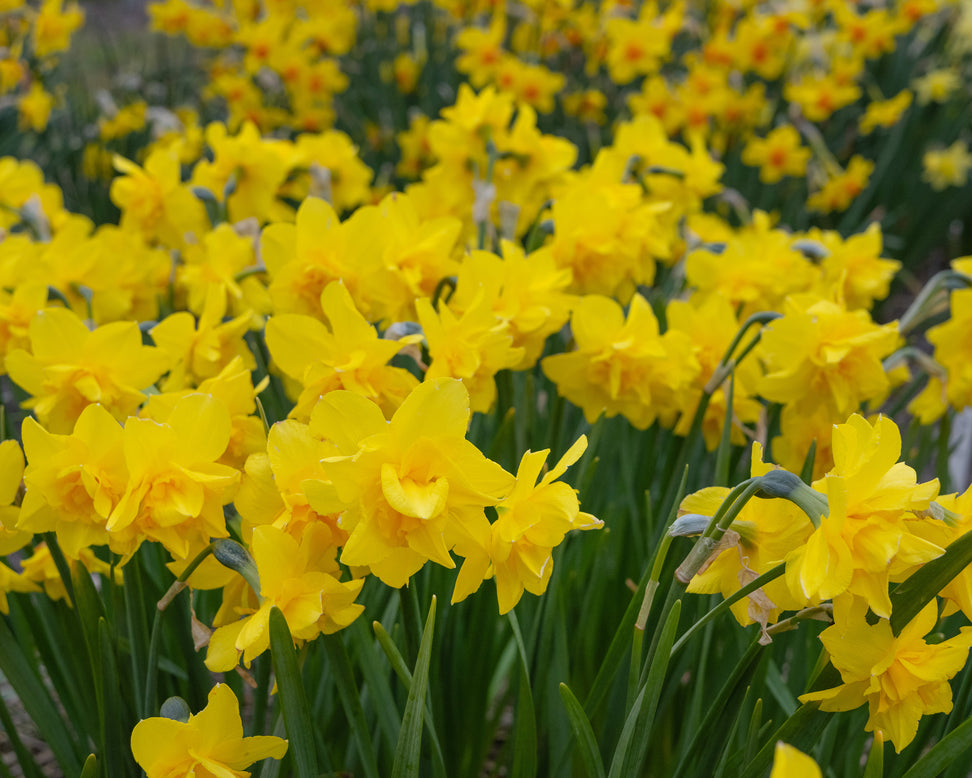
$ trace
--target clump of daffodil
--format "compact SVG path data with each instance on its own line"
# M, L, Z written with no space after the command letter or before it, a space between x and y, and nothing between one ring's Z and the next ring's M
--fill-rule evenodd
M948 681L964 667L972 640L972 630L966 627L955 637L939 642L927 642L926 637L934 628L938 620L937 602L933 600L895 637L886 617L872 624L867 618L868 603L860 597L843 596L834 601L834 625L821 633L821 639L844 683L834 688L805 694L800 697L801 702L817 701L825 712L852 710L866 703L869 709L866 731L880 732L900 752L914 739L921 716L952 711L952 694Z
M308 420L317 401L332 390L344 389L355 392L376 402L385 413L392 414L419 381L404 368L389 365L390 360L406 346L415 342L417 337L405 338L399 341L380 338L374 326L367 321L358 310L347 289L341 281L332 281L321 294L321 309L330 326L313 317L300 314L282 314L271 317L266 326L267 345L274 360L281 370L301 385L301 393L290 416L303 421Z
M866 189L875 163L856 154L850 160L845 169L831 174L820 188L807 199L807 209L822 213L843 212Z
M311 420L312 431L336 445L338 452L321 463L330 482L318 485L308 480L303 486L311 507L321 515L344 512L338 525L350 534L341 554L341 563L351 566L366 566L387 585L399 588L429 560L448 568L456 567L449 550L468 537L479 537L490 527L484 508L498 504L514 485L514 477L482 454L465 436L470 417L469 394L462 382L451 378L428 379L413 390L389 421L385 419L376 403L348 391L331 392L318 403Z
M170 361L161 350L143 345L141 333L136 322L116 322L103 325L91 331L77 315L66 309L48 308L37 313L29 325L30 351L16 349L7 354L6 367L11 379L32 396L22 406L32 409L40 422L51 432L68 434L85 407L97 402L119 420L133 414L146 397L144 390L152 386L167 368Z
M972 156L969 152L967 144L959 139L946 149L933 149L925 152L922 158L923 170L923 180L927 181L935 191L941 191L950 187L959 187L964 186L968 178L969 171L972 167Z
M248 778L245 768L255 762L268 758L281 759L287 751L288 741L275 736L244 737L238 702L229 685L219 684L210 691L207 705L203 710L183 721L161 717L153 717L141 720L135 727L131 736L131 747L135 759L148 778L172 778L176 776L209 776L223 778Z
M306 524L298 537L271 525L254 528L250 545L260 584L256 610L246 607L245 602L236 605L224 599L222 624L211 634L206 659L207 668L215 672L232 670L240 661L248 668L253 660L269 648L269 621L271 609L277 606L285 617L292 637L299 641L312 640L320 634L331 634L349 625L363 610L363 606L354 602L364 583L363 577L341 583L331 535L323 524Z
M576 345L576 350L547 357L541 363L545 373L557 386L558 393L581 408L591 424L603 413L607 418L623 414L636 428L645 429L658 419L670 425L680 410L683 396L690 388L700 368L693 354L692 342L686 333L675 330L660 334L657 321L647 301L640 294L634 294L627 316L615 300L591 294L581 299L571 316L571 328Z
M458 544L455 551L465 558L456 581L452 602L459 602L478 590L483 581L495 577L500 614L505 614L515 606L525 591L538 595L545 593L553 568L552 549L561 543L569 530L598 529L604 523L592 515L580 511L576 492L569 485L556 481L584 452L588 441L582 436L564 455L558 463L537 482L550 450L527 452L521 460L513 489L496 507L497 519L487 528L477 525L482 534L465 539Z

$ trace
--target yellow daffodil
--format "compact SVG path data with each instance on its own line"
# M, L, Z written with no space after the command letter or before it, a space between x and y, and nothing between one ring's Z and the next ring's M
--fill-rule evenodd
M184 722L161 717L144 718L134 728L131 738L131 747L135 759L148 778L174 778L178 776L194 776L198 778L247 778L251 774L243 770L253 763L268 758L281 759L287 751L288 741L275 736L244 737L238 702L230 687L224 684L219 684L210 691L207 706Z

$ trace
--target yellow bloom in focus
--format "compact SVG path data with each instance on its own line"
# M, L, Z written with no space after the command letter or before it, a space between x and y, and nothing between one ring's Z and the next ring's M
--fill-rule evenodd
M176 558L185 559L193 545L204 546L212 537L228 537L222 506L231 501L239 480L239 471L216 462L225 451L229 442L232 424L229 411L222 402L201 394L191 394L177 402L165 423L139 418L128 418L123 433L123 451L129 475L127 488L109 515L107 525L112 547L120 553L132 554L144 539L160 542Z
M969 170L972 166L972 157L965 142L958 140L946 149L942 150L933 149L925 152L922 159L923 169L922 179L927 181L935 191L941 191L952 186L961 187L967 183Z
M880 101L874 101L868 104L864 114L861 118L859 125L861 133L866 135L871 133L878 127L888 128L897 124L903 114L911 105L913 98L913 93L905 88L892 98Z
M497 519L481 537L475 537L457 544L455 552L465 558L456 581L452 602L459 602L478 590L482 582L492 576L496 580L499 614L505 614L517 604L525 590L539 596L545 592L553 569L552 549L561 543L569 530L600 529L604 523L589 514L581 512L575 490L563 482L553 483L586 451L587 439L583 435L564 455L558 463L537 482L550 450L524 453L517 472L515 485L509 494L497 507Z
M834 624L821 634L821 639L843 681L842 686L802 695L800 702L819 701L822 711L850 711L866 703L870 708L866 731L881 732L899 754L914 738L922 715L949 712L952 708L952 694L948 681L964 667L972 639L972 630L964 627L960 634L943 642L927 643L924 636L934 629L938 619L937 602L932 601L894 638L889 622L883 618L873 625L867 622L867 603L859 598L843 597L834 601Z
M198 316L203 314L210 294L224 297L231 312L238 315L253 311L260 314L269 312L270 304L269 297L259 280L251 275L237 282L237 278L243 271L258 269L253 238L241 234L224 222L205 234L201 242L188 245L182 253L183 263L176 266L176 286L187 291L187 308Z
M828 178L822 187L807 199L807 209L821 213L840 212L846 210L850 205L867 187L874 166L873 162L855 154L849 161L846 170Z
M756 578L779 564L792 550L805 542L813 528L803 511L791 502L784 500L753 498L744 506L719 545L700 572L690 580L687 591L702 594L719 593L725 599ZM791 594L784 580L777 578L731 606L732 614L743 627L756 622L764 626L777 621L781 612L800 609L803 600ZM730 491L727 487L708 487L686 497L679 506L679 514L715 515ZM762 461L762 449L758 443L753 443L751 476L762 476L774 468Z
M620 305L608 298L595 295L583 297L573 312L571 326L577 350L547 357L541 363L544 372L557 386L558 393L581 408L589 423L594 423L603 412L608 418L621 414L639 429L647 429L658 417L669 425L680 410L683 396L689 389L700 368L694 355L691 339L685 333L672 330L660 336L657 321L647 300L635 293L626 318Z
M865 310L848 311L837 303L810 295L793 295L784 302L783 316L766 325L758 351L765 363L767 372L759 386L759 391L767 400L804 407L826 404L835 417L845 417L859 408L862 402L882 395L890 385L881 361L896 348L899 339L896 324L876 325Z
M22 131L29 128L35 132L42 132L46 127L55 102L52 94L48 93L38 81L34 81L28 92L20 97L17 102L19 115L18 128Z
M426 381L444 377L461 379L469 393L472 411L487 413L496 400L495 374L501 370L513 368L524 359L525 349L513 346L513 337L506 323L497 317L493 310L492 301L487 296L487 290L483 289L463 313L457 317L445 303L440 303L438 313L433 309L431 301L426 298L416 301L418 317L425 335L431 362L425 377Z
M872 611L885 619L891 615L889 583L902 580L917 566L941 555L942 549L914 534L908 522L925 511L938 492L938 480L919 484L914 470L899 460L901 450L900 434L894 422L881 416L872 425L856 413L844 424L835 426L833 432L834 469L823 478L813 483L815 490L828 493L829 515L820 519L820 524L803 547L794 550L787 558L786 580L794 597L803 597L812 604L849 592L865 600Z
M813 758L801 752L797 749L778 740L775 748L773 765L769 778L821 778L822 774L819 767Z
M207 706L196 715L191 715L186 723L157 716L142 720L134 727L131 738L131 748L136 761L145 772L148 778L175 778L179 776L194 776L198 778L247 778L250 774L243 770L253 763L268 758L281 759L287 751L288 741L275 736L244 737L237 699L228 685L219 684L210 691Z
M792 125L783 125L772 130L765 139L757 138L751 139L743 151L742 160L745 164L760 167L760 180L767 184L775 183L785 176L801 177L805 175L807 163L810 158L810 150L800 145L800 135Z
M39 421L53 433L68 433L86 406L99 402L119 421L133 414L146 397L143 391L155 383L168 366L168 359L159 349L143 346L141 333L136 322L119 322L107 324L90 331L74 313L65 309L49 308L39 312L32 320L29 329L31 352L15 349L7 355L6 366L11 379L31 395L22 405L33 410Z
M312 640L320 634L332 634L351 624L364 609L363 605L353 603L364 583L363 577L342 583L338 578L340 571L334 559L335 548L326 527L319 524L307 524L299 539L273 526L260 526L253 530L251 547L260 582L260 604L258 609L240 619L220 627L212 634L205 663L212 672L229 671L241 660L246 667L270 647L269 620L271 607L277 606L286 618L292 637L299 641Z
M266 342L274 361L282 371L302 385L302 391L290 416L301 421L309 419L316 403L328 392L341 389L352 391L377 403L384 413L391 415L419 381L405 369L389 365L390 360L414 339L392 340L380 338L375 328L359 313L348 291L339 280L329 284L322 294L321 307L331 327L314 318L297 314L283 314L271 317L266 326Z
M461 381L445 378L420 383L388 422L375 404L351 392L331 392L316 406L310 428L336 445L342 455L327 458L322 465L332 485L322 491L313 491L311 482L305 483L309 504L322 515L345 510L340 526L351 533L340 558L348 566L366 566L387 585L398 589L429 560L451 569L456 566L449 552L463 537L480 537L489 526L484 507L497 504L513 486L514 477L484 456L465 436L470 414L468 393Z
M81 414L70 435L51 434L30 418L25 420L22 430L24 450L29 462L23 476L26 488L17 528L34 533L56 532L59 545L67 557L77 558L87 546L108 544L109 536L105 527L108 517L127 487L128 475L122 447L122 426L100 405L89 405Z

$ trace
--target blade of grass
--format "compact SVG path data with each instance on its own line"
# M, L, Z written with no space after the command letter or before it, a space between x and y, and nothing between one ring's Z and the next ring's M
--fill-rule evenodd
M435 618L436 597L433 595L431 604L419 648L411 685L397 745L391 778L418 778L420 767L420 755L426 693L428 684L428 675Z

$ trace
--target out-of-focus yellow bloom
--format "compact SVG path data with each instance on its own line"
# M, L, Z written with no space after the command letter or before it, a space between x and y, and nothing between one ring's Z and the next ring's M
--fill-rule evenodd
M414 92L424 63L422 60L417 59L409 53L403 52L396 57L392 64L392 72L395 84L400 92L407 95Z
M948 712L952 709L952 695L948 681L964 667L972 639L972 630L964 627L959 635L941 642L927 643L924 637L935 628L938 618L937 602L931 601L895 638L886 617L871 625L867 619L867 603L859 598L843 597L834 601L834 625L821 633L821 640L830 655L832 664L840 671L843 684L835 688L801 695L801 702L819 701L821 709L827 711L853 710L866 702L870 708L866 731L882 732L899 753L914 739L921 716L929 714Z
M132 414L145 399L144 390L155 383L168 366L168 359L161 351L144 345L136 322L107 323L91 332L74 313L65 309L49 308L37 313L28 328L32 352L16 349L7 354L6 365L11 378L33 396L22 405L33 410L42 424L54 433L69 433L84 408L98 402L120 420Z
M124 137L134 132L144 129L146 124L146 118L147 104L140 100L125 106L119 110L110 118L101 118L98 123L100 140L107 141Z
M408 129L398 134L396 138L401 157L396 169L396 174L409 179L417 178L423 170L432 164L432 151L428 139L429 118L421 113L410 116Z
M305 133L298 137L295 148L294 165L300 168L306 168L309 172L298 177L295 182L283 188L289 194L299 194L301 200L306 195L325 198L338 212L348 211L370 200L370 188L373 172L359 157L357 148L346 134L335 130L318 133ZM295 187L306 187L302 193L290 191Z
M260 604L257 610L218 628L211 637L205 663L212 672L229 671L241 660L246 667L270 647L269 617L272 606L279 608L286 619L293 639L301 641L310 640L321 634L332 634L351 624L365 608L354 602L364 583L363 577L342 583L339 578L340 571L335 561L331 535L324 525L312 523L305 526L300 536L296 538L281 529L268 525L253 529L251 547L260 582Z
M674 300L667 306L665 315L669 330L681 332L688 336L700 368L691 388L681 396L682 412L675 430L676 434L685 435L689 433L703 389L714 373L740 326L730 302L723 297L712 295L700 300L693 297L688 301ZM731 434L733 443L741 445L746 441L740 425L757 422L762 406L756 399L756 387L762 371L756 361L748 358L733 368L733 407L731 417ZM727 384L723 384L711 395L704 416L702 430L707 449L712 452L718 446L726 418Z
M807 201L808 209L822 213L839 212L846 210L850 205L866 188L875 163L855 154L850 160L845 171L830 177L825 183L821 189L810 196Z
M46 543L39 543L30 555L21 562L23 573L21 579L15 583L16 588L11 591L37 591L35 584L40 584L46 596L55 601L62 600L73 607L63 579ZM78 560L68 560L69 567L73 568L80 563L91 573L107 578L111 573L111 566L96 557L95 553L89 548L83 548L80 552ZM122 584L123 576L121 568L115 568L114 582L118 585Z
M745 164L760 167L760 180L767 184L775 183L785 176L803 177L811 154L810 149L801 146L799 132L791 125L784 125L774 129L764 138L752 138L743 151L742 160Z
M210 691L207 707L184 722L160 717L141 720L134 728L131 738L131 748L136 761L145 772L148 778L172 778L176 776L218 776L222 778L245 778L250 775L244 769L253 763L268 758L281 759L287 751L288 741L275 736L244 737L238 703L229 685L219 684Z
M594 89L590 89L580 92L574 92L563 97L564 110L567 115L576 117L582 121L595 123L599 125L605 124L606 118L604 110L608 101L603 93Z
M829 297L837 289L837 298L842 300L848 310L871 308L874 302L886 297L895 274L901 266L900 262L881 257L883 250L882 234L879 222L872 222L864 232L849 236L845 241L837 231L821 231L811 230L806 237L820 242L826 253L820 264L822 275L820 282L820 294Z
M546 357L541 364L545 373L557 386L558 393L581 408L591 424L603 413L609 418L621 414L639 429L647 429L658 417L666 424L672 423L681 408L684 393L688 392L699 370L690 339L685 333L671 330L660 336L657 321L647 301L638 293L632 298L627 317L616 301L596 295L587 295L577 304L571 319L571 327L577 347L575 351Z
M948 371L943 393L940 382L936 388L931 382L925 394L943 396L957 410L972 404L972 357L969 346L972 329L972 289L961 289L951 292L951 314L948 320L930 329L927 334L927 338L934 346L934 359Z
M583 435L564 455L558 463L537 482L550 450L524 453L517 472L516 483L509 495L497 506L497 519L482 536L457 544L456 552L465 558L457 578L452 598L453 603L463 600L478 589L482 582L492 576L496 581L498 605L501 616L508 612L517 604L525 590L539 596L545 592L553 569L552 549L561 543L569 530L599 529L604 523L590 514L581 512L575 490L565 483L555 481L583 454L588 442Z
M786 99L799 105L804 115L809 121L820 122L826 120L836 111L859 100L861 96L861 90L855 83L842 81L831 73L820 75L806 76L797 81L788 83L783 90Z
M933 149L925 152L922 159L923 169L923 180L927 181L935 191L940 191L953 186L959 187L964 186L968 179L968 174L972 164L972 154L969 153L967 144L960 139L947 148L942 150Z
M836 417L845 418L866 400L883 394L888 387L888 379L881 362L897 347L899 337L895 323L880 326L874 323L866 311L848 311L837 303L810 295L794 295L785 300L782 317L766 325L758 350L766 365L767 372L759 386L760 393L771 401L807 407L824 403Z
M36 132L41 132L46 128L54 103L54 96L47 92L39 81L34 81L27 92L18 98L18 106L19 116L18 125L21 130L30 129Z
M332 392L319 403L311 420L312 430L336 444L342 456L328 457L322 464L331 482L321 494L309 480L304 486L312 509L324 514L345 510L341 524L350 534L341 556L342 564L367 567L387 585L398 589L429 560L448 568L456 567L449 551L465 537L480 537L489 527L484 507L497 504L512 489L514 478L465 439L470 414L468 392L459 380L444 378L420 383L388 422L374 403L348 391Z
M76 3L70 3L67 7L62 9L62 0L44 0L33 26L32 39L34 53L38 58L69 50L71 35L80 27L84 20L84 13Z
M769 778L821 778L822 774L819 767L813 758L801 752L797 749L778 740L775 748L773 765Z
M9 439L0 443L0 556L11 554L23 547L32 539L33 533L17 527L22 507L15 504L20 489L24 471L24 456L19 443L15 440Z
M913 98L913 94L909 89L904 89L890 99L870 102L867 106L864 116L861 117L859 125L861 133L866 135L871 133L878 127L888 128L897 124L903 114L911 105Z
M179 158L174 151L159 149L150 153L143 168L128 160L116 155L114 159L115 168L123 174L112 181L110 192L111 200L122 210L121 224L122 228L140 231L147 241L159 241L170 248L183 248L186 244L187 236L194 236L197 241L207 232L208 224L205 208L188 187L182 184Z
M502 42L505 36L505 24L503 15L497 14L487 30L474 27L465 27L456 35L455 45L461 53L456 60L456 70L469 76L469 83L475 88L481 88L494 79L503 54Z
M948 100L956 90L960 88L963 82L961 77L956 70L947 68L933 70L926 74L913 80L911 85L916 95L918 104L925 105L932 103L942 103Z

